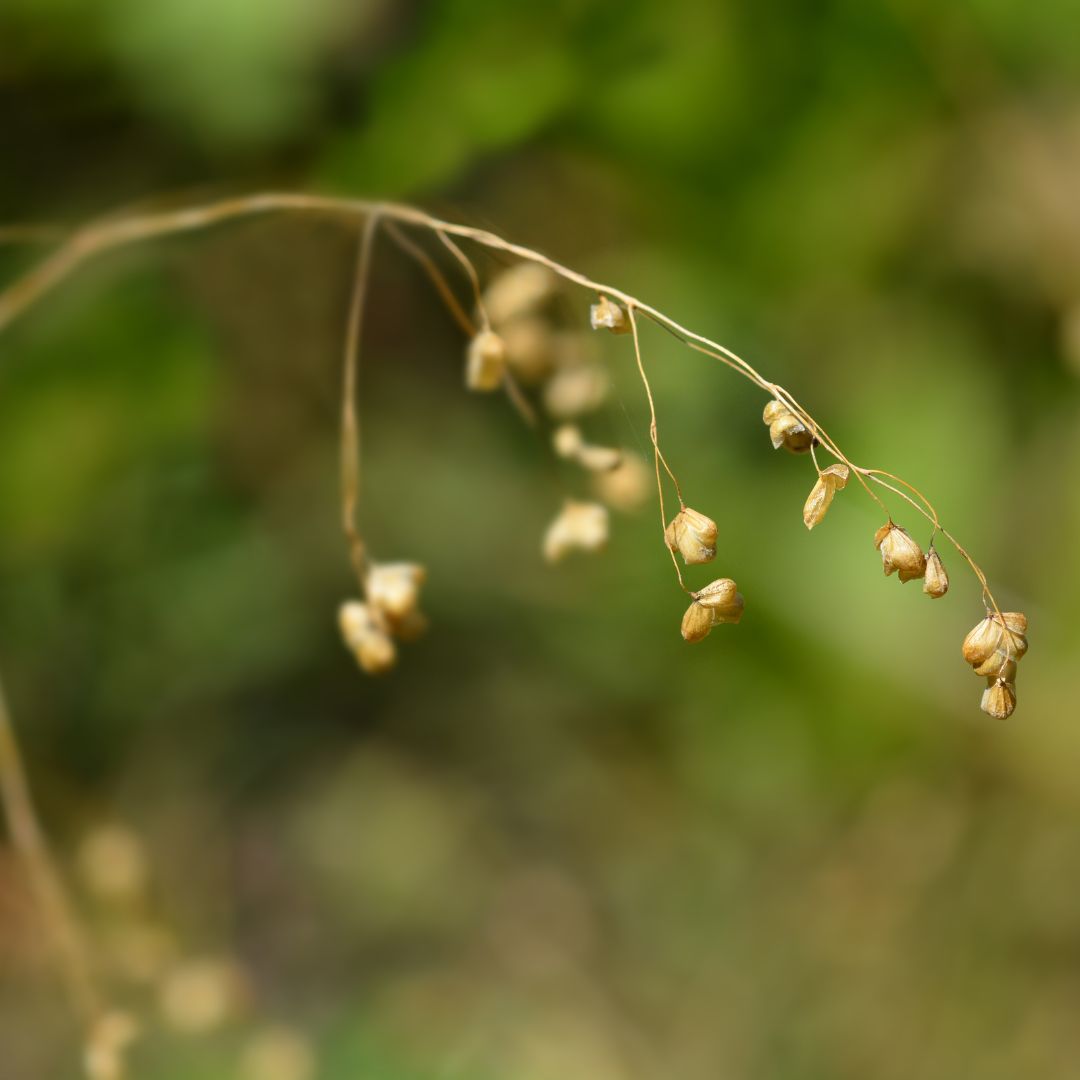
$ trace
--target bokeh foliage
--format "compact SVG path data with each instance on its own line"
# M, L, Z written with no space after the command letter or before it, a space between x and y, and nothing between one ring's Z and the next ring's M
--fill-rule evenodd
M1054 2L625 3L364 0L6 0L0 11L0 221L68 222L126 201L278 186L409 199L499 231L631 291L739 351L802 398L857 460L893 469L924 488L1032 629L1016 717L1004 726L985 719L958 643L980 613L977 587L946 554L954 589L938 603L882 577L871 539L879 515L852 487L811 535L799 523L810 467L769 451L755 389L649 328L644 339L669 454L693 503L721 523L719 571L736 577L748 600L744 622L689 648L676 635L681 606L651 512L619 520L606 555L552 570L539 560L539 535L561 498L540 447L499 404L460 393L461 342L424 280L388 248L381 249L365 352L365 522L377 554L426 562L433 630L386 682L365 681L337 641L332 612L351 587L335 517L337 372L353 237L327 222L261 219L98 262L0 339L0 658L46 818L73 879L79 842L101 822L123 821L147 846L154 886L137 918L165 929L178 955L225 954L245 972L248 1004L221 1032L190 1039L155 1023L136 1054L139 1077L232 1077L252 1026L284 1021L308 1033L327 1077L607 1080L666 1077L1058 1079L1078 1060L1080 805L1076 787L1080 489L1080 208L1080 105L1073 15ZM16 865L0 861L0 1037L6 1078L66 1075L75 1047ZM647 418L624 338L603 343L620 393L592 434L642 448ZM124 919L82 897L106 945ZM156 988L117 981L154 1019ZM13 276L33 252L0 248L0 267Z

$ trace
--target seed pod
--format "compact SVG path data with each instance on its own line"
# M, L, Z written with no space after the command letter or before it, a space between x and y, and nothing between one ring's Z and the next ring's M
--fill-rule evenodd
M927 554L923 592L932 598L939 598L945 595L949 587L949 581L947 573L940 557L935 548L931 547Z
M815 440L812 434L805 425L792 411L787 404L777 399L773 399L764 407L763 420L770 427L770 436L774 449L778 449L782 446L791 453L803 453L809 451Z
M494 324L501 324L534 312L543 306L552 296L557 286L558 276L547 267L531 261L523 261L503 271L493 280L484 293L484 306Z
M609 530L609 516L606 507L596 503L567 500L558 516L549 525L543 540L543 555L548 562L557 562L573 550L596 551L602 548L607 542Z
M474 391L489 392L499 389L503 382L507 367L506 348L503 339L492 330L482 330L468 344L465 379L467 388Z
M694 643L703 640L709 633L714 623L713 612L696 601L690 604L683 617L681 625L681 636L688 642Z
M618 304L613 302L605 296L601 296L599 301L590 306L590 323L593 329L606 329L615 334L623 334L631 332L631 326L624 309Z
M1022 612L1004 612L1000 620L995 612L988 615L975 626L965 638L962 649L965 661L975 666L984 664L998 648L1018 661L1026 653L1028 646L1026 637L1027 619Z
M584 440L581 431L575 424L562 424L553 433L552 439L554 450L559 457L570 459L575 458L584 444Z
M736 583L731 579L724 578L714 580L702 589L691 594L696 602L713 613L713 624L730 623L738 623L742 616L745 604L742 594L737 591Z
M543 390L543 402L548 413L556 419L571 419L592 411L602 405L610 392L610 382L606 373L602 368L592 364L584 364L559 369L546 383Z
M633 451L622 450L620 463L611 471L597 473L592 481L598 497L613 508L628 513L638 510L648 498L651 490L652 475L642 458Z
M543 381L550 373L554 365L554 343L552 331L544 319L532 316L524 316L499 324L499 332L505 342L507 364L515 376L524 384L534 386Z
M849 467L842 463L835 463L822 470L804 505L803 514L804 523L808 529L813 529L823 518L831 503L836 491L841 490L846 486L849 475Z
M362 669L369 674L381 674L393 667L396 660L396 648L386 629L386 624L376 611L368 605L358 601L349 601L342 604L338 614L339 626L346 645L353 653Z
M895 571L899 571L899 580L905 582L919 578L924 575L926 567L926 557L919 546L904 529L890 522L878 529L873 542L881 553L884 571L887 577Z
M1017 662L1014 656L1008 655L1003 647L999 646L987 659L974 668L974 673L979 676L997 678L1014 683L1017 669Z
M553 445L556 453L561 457L575 461L589 472L605 472L616 468L622 460L622 453L617 449L586 444L577 425L563 424L553 432Z
M664 540L671 551L680 553L687 565L699 564L711 561L716 555L717 526L710 518L688 507L683 507L665 529Z
M987 688L983 693L981 703L981 709L989 715L998 719L1007 719L1015 709L1016 703L1015 685L1011 682L1000 679L989 679Z
M368 602L392 621L402 620L417 609L420 587L426 578L426 569L419 564L401 562L372 565L365 579L365 590Z

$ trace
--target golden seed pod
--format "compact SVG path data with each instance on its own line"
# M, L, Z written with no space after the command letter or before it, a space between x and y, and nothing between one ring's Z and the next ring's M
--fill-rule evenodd
M560 420L571 419L593 411L605 402L610 390L610 381L604 369L592 364L583 364L559 369L544 385L543 400L546 411L554 418Z
M1011 682L1003 679L989 679L987 688L983 693L981 701L981 709L989 715L998 719L1007 719L1013 712L1016 705L1015 685Z
M599 301L590 306L590 324L593 329L606 329L615 334L623 334L631 332L631 326L625 311L622 307L605 296L601 296Z
M949 579L942 561L936 549L932 547L927 552L923 592L932 598L939 598L945 595L949 587Z
M353 653L360 667L369 674L381 674L393 667L396 660L396 648L387 630L386 623L376 609L359 601L347 601L340 606L338 615L339 627L346 645Z
M778 449L782 446L791 453L803 453L809 451L815 441L812 433L784 402L778 399L773 399L764 407L763 420L770 427L770 436L774 449Z
M882 556L884 572L887 576L898 570L901 583L923 577L926 569L926 557L917 543L910 536L904 528L894 525L891 521L877 530L874 541Z
M682 619L681 626L681 636L688 642L693 643L703 640L710 632L714 624L714 612L695 600L688 607Z
M987 659L974 668L974 673L979 676L998 678L1010 682L1015 682L1017 666L1015 655L1009 655L1000 645Z
M577 456L584 444L584 440L581 431L575 424L562 424L553 432L552 443L556 454L561 458L572 459Z
M791 415L789 407L784 403L778 399L772 399L765 406L763 412L763 423L770 425L785 415Z
M554 364L554 341L551 329L544 319L533 316L521 316L499 325L499 332L505 342L507 364L515 376L525 385L534 386L543 381L552 371Z
M609 471L618 467L622 459L622 452L613 448L589 445L585 442L579 429L573 424L563 424L553 432L553 445L556 453L561 457L575 461L588 471L597 472Z
M700 590L691 594L697 603L712 612L714 625L725 623L738 623L742 616L745 604L742 594L737 591L736 583L731 579L724 578L714 580Z
M365 592L368 602L393 621L401 620L415 612L418 606L420 588L426 578L426 569L419 564L403 562L371 565L365 579Z
M542 307L553 296L558 284L557 275L548 268L531 261L523 261L505 270L495 277L484 293L484 307L492 321L498 325L533 313Z
M574 550L593 552L601 549L606 544L609 533L609 517L607 508L597 503L567 500L560 512L548 527L543 540L543 553L546 560L555 563Z
M963 642L962 650L965 661L977 667L989 660L996 651L1000 650L1013 659L1020 660L1029 648L1026 637L1027 619L1021 612L1004 612L1000 620L996 613L989 614L970 631Z
M483 392L495 391L501 387L507 370L507 356L505 343L499 335L491 330L482 330L470 341L467 352L465 381L468 389Z
M89 1080L122 1080L127 1074L125 1058L127 1049L140 1033L136 1019L131 1014L118 1010L111 1010L105 1012L94 1021L88 1033L83 1056L85 1072Z
M822 470L804 505L803 514L804 523L808 529L813 529L823 518L831 503L836 491L841 490L846 486L850 472L848 466L842 463L836 463Z
M652 489L652 475L643 459L633 451L622 450L619 464L610 471L597 473L593 479L593 486L598 497L613 508L628 513L638 510L648 499Z
M671 551L680 553L687 565L699 564L711 561L716 554L717 527L714 521L701 513L688 507L683 507L667 526L664 536L665 542Z

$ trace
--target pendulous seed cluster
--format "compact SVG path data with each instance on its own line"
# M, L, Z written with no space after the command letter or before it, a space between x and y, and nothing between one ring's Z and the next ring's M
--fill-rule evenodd
M1027 653L1027 617L1021 612L989 612L971 631L964 640L962 650L965 661L972 665L975 674L986 678L987 684L981 699L981 710L996 718L1005 719L1011 715L1016 705L1015 679L1018 661Z
M425 568L415 563L399 562L370 565L363 579L365 600L349 600L340 606L338 614L339 627L346 646L354 655L360 667L369 674L380 674L392 669L397 659L396 641L407 642L415 640L427 629L427 619L419 609L419 593L426 576Z

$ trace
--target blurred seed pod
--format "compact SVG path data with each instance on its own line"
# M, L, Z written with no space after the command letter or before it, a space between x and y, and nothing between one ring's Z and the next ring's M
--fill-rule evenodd
M923 592L932 598L940 598L947 593L949 586L949 579L941 558L935 548L931 547L927 554Z
M711 561L716 554L717 526L713 520L690 507L683 507L667 526L664 536L665 542L669 549L680 554L687 565L701 564Z
M242 1080L314 1080L317 1069L316 1054L311 1041L299 1032L285 1026L274 1026L263 1029L252 1036L245 1046L241 1059Z
M121 1080L128 1075L124 1059L127 1048L138 1037L138 1025L132 1014L119 1010L111 1010L97 1018L90 1029L84 1051L84 1064L86 1075L90 1080Z
M637 510L646 502L652 489L652 474L639 454L623 449L617 466L609 471L598 472L593 479L594 490L600 499L615 509L627 513Z
M684 640L693 643L703 640L710 632L714 624L714 613L695 600L688 607L682 619L680 631Z
M1016 705L1016 696L1014 683L1001 679L989 679L987 688L983 693L981 701L981 709L989 715L998 719L1007 719L1013 712Z
M569 420L593 411L603 404L610 390L610 382L606 373L602 368L589 364L558 369L544 386L543 401L547 412L556 420Z
M593 329L606 329L615 334L623 334L631 332L631 326L625 310L618 304L612 301L607 296L601 296L598 302L591 305L590 310L590 324Z
M900 582L906 582L923 577L926 569L926 557L919 546L902 527L897 526L890 521L876 531L874 542L881 554L884 572L888 576L897 571Z
M367 604L355 600L345 602L340 606L338 616L339 625L345 644L353 653L360 667L368 674L381 674L391 669L396 661L396 648L388 632L386 621L378 612Z
M804 523L808 529L813 529L824 517L832 501L836 491L841 490L846 486L849 476L849 467L842 463L835 463L822 470L804 505L803 514Z
M738 592L736 584L732 579L723 578L714 580L697 592L691 594L698 604L713 613L713 625L723 623L738 623L742 616L745 604L742 594Z
M130 828L120 825L108 825L94 829L84 838L78 853L79 869L85 885L99 899L115 903L128 903L140 899L145 889L148 877L148 869L143 845L137 834Z
M470 342L467 349L465 382L468 389L481 392L490 392L498 389L502 386L507 368L506 346L502 338L492 330L481 330Z
M502 324L535 312L546 304L554 294L558 285L558 276L546 266L530 261L523 261L504 270L495 277L484 292L484 307L492 321L497 324Z
M237 966L227 959L208 957L184 961L167 974L159 986L159 1001L164 1020L173 1030L188 1034L204 1034L217 1028L238 1015L246 1001L247 995L246 981Z
M543 540L543 555L548 562L558 562L573 550L592 552L602 549L608 540L609 530L609 518L607 508L597 503L567 500L560 512L548 527Z
M506 348L506 360L510 369L522 384L536 386L551 374L555 364L555 345L552 330L545 320L534 316L521 316L500 325L499 330Z
M367 601L393 623L404 619L418 609L420 587L426 579L426 569L418 564L406 562L371 564L364 582Z

